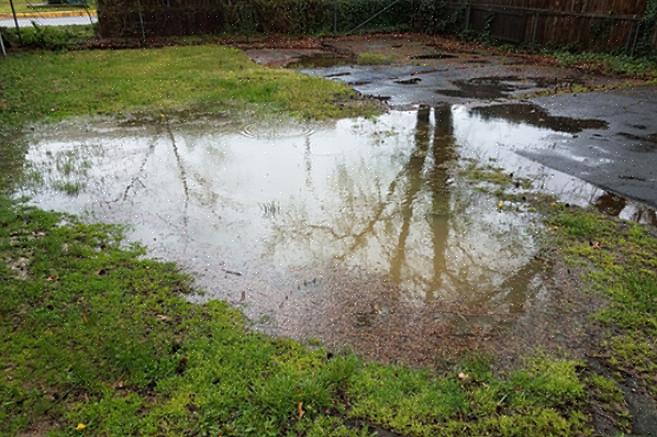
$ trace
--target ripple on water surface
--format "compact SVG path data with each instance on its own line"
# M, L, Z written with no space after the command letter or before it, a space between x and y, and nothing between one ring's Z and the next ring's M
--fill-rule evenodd
M542 225L534 213L520 205L498 209L498 199L465 180L460 170L465 162L492 163L517 176L530 177L534 184L572 203L594 203L606 194L587 184L539 165L514 152L566 141L571 133L479 114L461 106L443 106L412 111L394 111L372 120L352 119L316 126L283 123L240 127L218 126L211 121L186 124L171 122L125 127L109 121L72 123L35 131L27 159L33 179L18 194L30 195L40 207L80 214L90 220L130 225L128 238L145 243L153 255L178 262L193 273L209 298L222 298L240 306L263 330L299 338L317 337L332 346L349 345L374 358L426 362L447 339L458 348L469 348L473 339L488 339L522 319L547 294L537 237ZM614 203L602 198L600 205Z

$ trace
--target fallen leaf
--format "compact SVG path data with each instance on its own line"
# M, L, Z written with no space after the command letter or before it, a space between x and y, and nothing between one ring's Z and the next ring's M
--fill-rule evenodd
M297 408L298 410L298 418L300 419L304 416L305 412L303 409L303 402L299 400Z
M76 427L75 426L75 430L80 431L82 431L86 429L87 428L86 424L82 423L78 423Z
M165 315L160 314L155 317L160 321L169 321L171 320L170 317L169 317Z

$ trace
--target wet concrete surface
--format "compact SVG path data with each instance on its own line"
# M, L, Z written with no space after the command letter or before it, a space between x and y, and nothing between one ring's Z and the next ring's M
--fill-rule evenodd
M486 192L487 183L473 184L464 169L473 163L497 165L515 177L532 180L530 192L547 192L568 203L598 206L619 216L646 222L655 221L654 211L632 202L614 202L614 196L576 178L552 170L520 154L573 139L572 125L565 129L484 116L466 105L442 105L406 111L393 111L372 120L353 119L318 125L294 124L283 120L256 124L217 119L178 122L166 120L132 125L114 121L84 120L41 127L31 134L27 173L30 181L17 195L30 195L37 206L78 214L88 220L129 225L128 238L146 244L152 255L180 263L208 293L199 299L222 298L243 309L259 330L303 340L317 338L330 347L352 347L367 358L426 365L470 349L519 352L538 346L555 347L565 341L576 348L587 337L578 317L566 317L562 304L570 289L544 273L549 269L540 253L541 220L525 202L508 202L500 207L497 197Z

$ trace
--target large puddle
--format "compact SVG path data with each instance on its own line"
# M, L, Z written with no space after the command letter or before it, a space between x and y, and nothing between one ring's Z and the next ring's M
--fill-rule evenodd
M354 119L319 125L293 125L286 122L244 125L212 119L184 123L166 120L130 126L114 121L79 121L40 128L33 133L27 160L31 183L17 194L30 196L39 207L78 214L88 220L129 225L128 238L145 243L152 255L178 262L193 274L207 294L197 299L221 298L241 307L258 328L275 334L304 339L317 338L332 347L351 346L367 356L379 359L423 363L434 360L438 350L458 350L511 331L550 298L544 264L539 255L541 223L536 213L523 203L503 205L462 171L473 163L498 166L515 178L530 178L533 190L546 191L571 204L594 204L616 215L650 222L655 214L576 179L541 166L515 152L548 147L569 139L578 130L603 126L571 122L561 131L539 115L513 119L500 110L477 111L458 105L392 112L372 120Z

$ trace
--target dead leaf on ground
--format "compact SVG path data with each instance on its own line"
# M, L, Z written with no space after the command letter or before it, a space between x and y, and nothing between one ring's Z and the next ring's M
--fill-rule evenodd
M300 420L304 416L305 412L303 409L303 402L301 401L299 401L297 407L298 413L298 417Z

